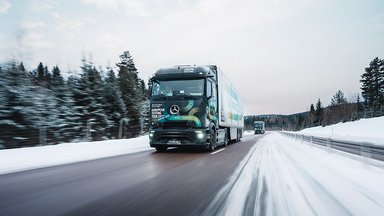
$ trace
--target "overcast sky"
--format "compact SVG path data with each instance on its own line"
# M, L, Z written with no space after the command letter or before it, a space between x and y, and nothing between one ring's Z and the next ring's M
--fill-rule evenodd
M384 0L378 0L157 0L13 0L0 0L0 63L13 58L22 59L28 69L34 69L40 61L51 67L58 64L62 71L79 71L80 60L82 56L91 54L95 63L100 66L114 66L119 60L118 56L126 49L131 52L141 77L146 80L159 68L182 64L217 64L234 83L245 100L245 114L290 114L308 110L311 103L315 103L319 97L324 105L328 105L332 96L340 89L345 93L348 99L354 100L360 91L359 78L374 57L384 58Z

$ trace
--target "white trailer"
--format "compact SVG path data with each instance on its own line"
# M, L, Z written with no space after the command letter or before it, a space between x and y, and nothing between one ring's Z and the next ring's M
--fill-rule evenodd
M227 128L229 132L229 139L238 141L241 139L244 126L244 121L243 102L241 97L234 85L230 81L225 75L222 70L218 69L217 73L218 81L218 93L219 119L218 123L221 128Z

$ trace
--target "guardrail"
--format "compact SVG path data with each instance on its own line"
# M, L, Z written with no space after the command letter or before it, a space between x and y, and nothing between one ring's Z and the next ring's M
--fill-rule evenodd
M384 144L383 146L367 142L358 142L342 140L321 137L311 136L288 132L281 132L279 133L291 138L299 140L303 142L307 142L325 147L330 149L334 149L342 151L372 159L384 161Z

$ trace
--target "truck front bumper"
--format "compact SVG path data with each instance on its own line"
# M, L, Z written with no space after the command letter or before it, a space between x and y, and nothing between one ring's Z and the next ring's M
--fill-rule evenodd
M152 129L149 133L150 147L163 146L173 147L188 146L200 146L205 147L208 145L207 142L209 135L207 135L207 129Z

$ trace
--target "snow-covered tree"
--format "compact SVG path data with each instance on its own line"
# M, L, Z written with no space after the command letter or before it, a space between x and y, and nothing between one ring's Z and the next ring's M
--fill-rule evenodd
M30 80L26 71L22 63L11 62L1 69L0 78L0 101L1 105L0 114L0 137L2 145L4 145L9 148L30 145L36 143L36 127L31 116L35 114L35 108L33 102L34 94Z
M107 135L112 138L120 138L118 133L122 130L121 126L129 124L126 118L125 119L126 109L125 104L122 98L122 94L118 84L116 76L113 70L110 68L105 79L104 96L106 104L105 105L105 111L108 117L110 123L109 128Z
M73 128L72 126L72 133L69 134L73 135L71 139L76 140L81 140L85 138L87 131L87 125L86 121L87 121L84 117L84 116L87 112L86 105L85 106L82 100L85 96L83 95L86 94L82 91L82 87L80 83L80 78L73 76L69 76L66 82L66 84L68 91L69 99L66 101L70 104L72 113L71 121L74 126Z
M57 118L53 121L51 126L53 130L54 135L56 138L56 142L68 142L72 140L77 138L77 132L80 126L79 117L75 112L75 105L72 93L69 89L65 82L60 70L58 66L55 66L52 71L52 80L51 87L55 97L56 102L55 111L57 114Z
M0 148L42 144L51 144L85 139L98 140L108 137L113 138L121 137L122 131L125 137L135 136L147 130L148 106L146 85L139 77L131 56L127 51L121 55L121 62L117 64L119 74L118 78L111 68L106 77L102 77L103 72L101 68L97 69L91 61L83 59L80 76L71 76L65 81L58 66L54 66L51 72L41 61L34 70L28 72L22 63L13 62L5 65L0 65Z
M82 92L82 96L81 101L84 109L83 121L87 126L88 130L90 129L92 130L88 132L91 136L92 140L101 140L109 124L107 116L104 110L105 100L103 96L104 88L102 79L100 73L94 66L92 62L83 59L83 65L81 66L82 72L80 83L80 87Z
M118 68L118 81L122 94L123 100L125 104L127 111L126 116L128 117L129 123L124 131L125 136L130 137L136 136L140 133L141 117L141 107L143 100L143 94L140 84L140 80L137 74L138 73L132 58L129 51L125 51L120 57L120 62L116 64Z
M362 89L362 95L364 99L366 106L371 109L376 110L380 109L384 104L384 61L376 57L376 58L371 61L369 67L365 68L365 73L362 74L360 82L362 83L361 91Z

